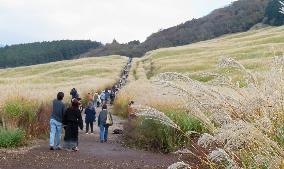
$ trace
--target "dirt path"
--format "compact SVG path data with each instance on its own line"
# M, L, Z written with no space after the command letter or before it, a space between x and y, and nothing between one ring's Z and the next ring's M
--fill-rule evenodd
M33 148L28 148L21 150L9 151L11 150L0 150L0 169L74 169L138 169L143 168L152 169L162 169L166 168L173 163L178 161L177 157L173 155L166 155L127 148L122 145L122 136L112 134L113 129L123 129L124 120L116 116L113 116L114 121L114 125L109 128L109 139L108 143L99 143L99 129L95 123L94 126L94 134L85 135L85 131L80 131L79 136L79 152L70 152L63 150L57 150L53 151L49 150L49 144L48 140L37 142ZM131 65L125 68L129 72ZM100 108L96 111L99 112Z
M120 144L121 140L121 136L112 134L112 131L117 128L122 128L123 120L115 116L114 117L114 126L110 127L109 142L107 143L99 143L99 130L97 126L95 126L95 134L86 135L84 131L80 131L79 138L79 144L80 152L69 152L62 150L51 151L47 140L39 142L39 146L25 151L24 150L20 151L10 152L0 151L0 169L63 169L68 168L73 169L106 169L111 168L115 169L126 168L130 169L149 168L166 168L177 160L176 156L159 154L132 149L124 147Z

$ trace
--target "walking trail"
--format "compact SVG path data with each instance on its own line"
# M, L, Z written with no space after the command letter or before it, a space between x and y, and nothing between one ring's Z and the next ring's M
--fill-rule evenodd
M63 169L67 168L72 169L121 169L125 168L126 169L153 168L157 169L166 167L177 161L177 157L173 155L166 155L128 148L121 145L122 141L121 135L116 135L112 134L112 131L117 128L122 129L123 120L116 116L114 116L114 125L110 127L109 134L109 143L99 143L99 128L94 125L94 134L85 135L85 131L80 131L79 136L79 152L70 152L62 150L57 150L53 151L49 150L49 144L47 140L37 142L38 146L15 151L0 151L0 169Z
M123 129L124 120L114 115L113 114L114 125L109 128L109 141L106 143L99 143L99 128L94 124L94 134L85 135L85 131L80 131L79 136L79 152L70 152L62 150L57 150L53 151L49 150L49 144L48 140L40 141L35 142L33 147L29 147L18 150L0 150L0 169L74 169L139 169L145 168L149 169L153 168L158 169L166 168L173 163L178 162L177 157L171 154L167 155L128 148L122 145L122 136L112 134L113 129ZM132 65L128 65L127 69L128 71ZM100 108L98 108L97 113L100 113Z

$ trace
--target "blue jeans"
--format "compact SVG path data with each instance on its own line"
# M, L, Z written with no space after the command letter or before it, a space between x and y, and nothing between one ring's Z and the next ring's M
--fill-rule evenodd
M59 122L54 119L51 119L50 122L50 146L55 147L53 146L58 147L59 147L60 143L61 134L62 130L62 123ZM55 140L55 146L54 143L54 138Z
M98 127L100 127L100 140L101 142L105 141L106 143L108 136L108 127L110 126L102 124Z

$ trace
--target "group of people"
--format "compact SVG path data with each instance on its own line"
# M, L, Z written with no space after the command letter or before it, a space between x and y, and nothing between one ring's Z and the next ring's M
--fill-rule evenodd
M60 144L62 128L64 128L65 132L63 144L63 148L68 150L76 151L80 150L78 148L79 141L78 140L79 129L83 130L83 121L82 117L83 111L85 115L86 134L89 134L89 129L91 130L91 134L93 134L94 130L93 126L96 121L96 112L101 106L101 110L97 118L97 123L99 127L100 131L100 142L103 143L108 141L108 129L113 123L112 115L107 108L107 104L113 104L114 101L119 89L123 87L126 83L128 76L129 71L131 67L132 58L130 58L127 64L122 71L121 76L118 82L110 89L106 89L99 93L97 92L93 94L88 93L87 98L88 103L85 109L83 108L80 97L77 90L75 88L71 89L70 93L71 97L71 107L66 108L64 102L63 104L64 93L60 91L57 95L57 98L53 100L52 105L52 111L50 121L50 150L61 150L62 148ZM131 102L128 106L128 111L132 113L132 106L134 102Z
M57 98L53 100L52 105L52 111L50 121L50 150L61 150L62 148L73 151L78 151L79 138L78 140L79 129L83 130L83 122L82 115L84 111L85 116L86 130L86 134L89 134L89 127L93 134L93 125L96 120L96 114L97 104L98 103L94 104L95 96L91 98L88 98L88 102L86 107L84 110L82 105L81 100L77 91L74 87L69 94L72 96L71 103L71 107L66 108L64 102L63 104L64 93L60 91L57 95ZM100 142L103 143L108 141L108 129L113 123L111 113L107 109L106 99L103 99L101 108L102 107L97 119L100 130ZM60 144L62 128L64 129L65 133L62 146Z
M120 88L126 85L127 79L129 75L130 67L131 69L132 58L130 58L127 63L127 65L126 65L121 73L120 79L119 80L117 86Z
M95 107L99 107L104 104L110 103L112 105L119 90L120 89L116 86L118 85L114 85L111 89L106 89L100 93L97 93L97 92L93 95L90 93L88 93L88 99L93 101L93 103Z

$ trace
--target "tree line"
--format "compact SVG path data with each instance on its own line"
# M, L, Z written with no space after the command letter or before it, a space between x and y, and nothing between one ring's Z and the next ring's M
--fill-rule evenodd
M115 41L100 48L92 50L92 55L101 56L112 54L123 55L131 57L142 57L146 52L160 48L180 46L211 39L227 34L247 31L255 25L261 23L278 26L284 24L284 15L279 12L280 5L279 0L239 0L225 7L215 10L206 16L198 19L194 19L173 27L156 32L147 38L145 42L141 43L137 41L121 44Z
M72 59L76 58L80 54L87 52L91 49L94 49L102 46L101 42L95 42L88 40L62 40L58 41L44 42L39 42L23 44L7 46L0 48L0 68L23 66L45 63L56 61Z

